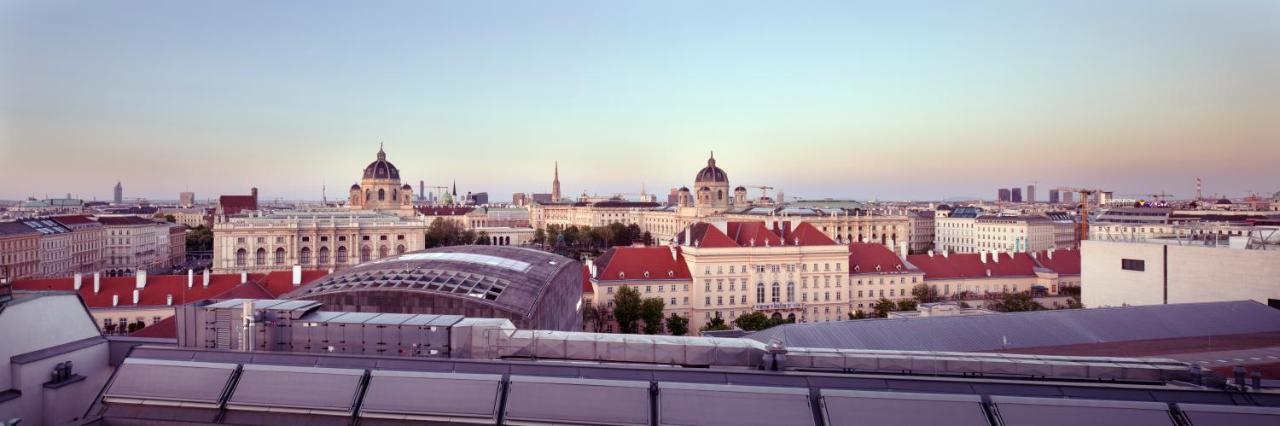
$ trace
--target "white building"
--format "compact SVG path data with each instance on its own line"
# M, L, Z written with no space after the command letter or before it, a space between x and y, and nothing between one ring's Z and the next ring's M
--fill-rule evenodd
M111 368L108 364L108 344L77 294L62 292L15 292L12 300L0 300L0 358L5 364L0 366L0 422L19 418L23 425L64 424L77 419L86 412L111 374ZM56 376L51 373L59 365L66 370Z
M977 218L982 212L982 208L970 207L956 207L945 217L936 217L935 222L935 238L934 249L940 252L977 253L975 232Z
M1082 287L1082 304L1091 308L1095 307L1251 300L1267 303L1268 299L1280 299L1280 250L1273 243L1260 250L1247 243L1249 236L1230 237L1230 244L1208 245L1202 240L1168 238L1130 241L1085 240L1082 245L1081 280L1089 283ZM1275 233L1274 227L1261 231Z
M1037 216L984 216L976 219L974 232L976 249L980 251L1031 252L1047 250L1055 247L1055 226L1048 218Z

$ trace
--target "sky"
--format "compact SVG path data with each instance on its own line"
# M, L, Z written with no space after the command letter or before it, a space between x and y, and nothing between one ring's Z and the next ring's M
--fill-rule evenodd
M262 198L304 199L341 198L382 144L406 182L445 186L456 179L459 191L486 191L499 202L514 192L548 192L555 161L565 194L659 193L691 183L712 150L733 185L769 185L796 197L898 200L995 197L996 188L1023 185L1095 187L1129 195L1164 191L1187 198L1201 176L1207 194L1241 195L1280 191L1280 2L1272 0L996 1L425 1L117 1L7 0L0 3L0 199L66 195L109 200L114 183L122 181L128 198L173 199L188 189L202 199L259 188Z

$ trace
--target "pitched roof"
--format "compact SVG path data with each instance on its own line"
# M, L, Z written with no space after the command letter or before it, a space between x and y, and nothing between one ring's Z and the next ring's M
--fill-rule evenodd
M152 220L130 215L124 216L102 216L98 217L98 222L107 226L122 226L139 225L156 224L157 222Z
M764 222L729 222L726 227L727 231L727 236L735 241L737 245L742 247L759 246L776 246L781 244L782 240L777 234L767 228Z
M131 337L157 338L177 338L176 316L170 316L160 321L147 326L134 332L129 335Z
M256 198L252 195L223 195L219 197L219 205L222 209L223 214L229 215L238 214L246 210L258 210Z
M724 233L715 225L704 222L694 223L688 228L694 242L700 247L755 247L793 245L811 246L820 245L837 245L837 243L809 223L801 222L792 230L792 221L775 222L772 230L765 221L747 221L743 222L726 222ZM687 245L683 231L677 237L679 244Z
M633 280L688 280L692 278L690 272L680 249L676 247L674 258L670 247L615 247L610 249L595 261L597 272L597 280L602 281ZM649 276L645 277L646 272Z
M146 285L139 294L138 306L166 306L168 296L173 295L173 305L180 305L200 300L236 298L277 298L286 291L296 288L290 284L290 271L267 274L249 274L247 283L241 286L239 274L212 274L208 288L203 286L201 273L193 277L194 285L188 290L185 275L154 275L148 276ZM135 276L119 277L100 277L100 291L94 294L92 275L82 276L82 284L79 293L89 308L112 308L112 296L118 296L118 306L134 306L132 298L136 283ZM13 288L17 290L47 290L74 291L74 277L30 279L14 281ZM326 271L304 271L303 276L304 284L326 275Z
M839 244L808 222L800 222L791 232L783 234L788 245L810 246L825 245L835 245Z
M1058 273L1060 275L1080 275L1081 271L1081 258L1079 250L1053 250L1051 255L1046 251L1038 252L1035 259L1039 265Z
M98 223L90 215L65 215L63 216L55 216L50 218L65 226Z
M455 216L464 215L474 210L472 207L437 207L430 206L426 207L420 207L419 210L422 214L429 216Z
M677 237L679 245L694 245L700 247L718 248L735 247L739 246L734 240L721 231L715 226L709 223L703 222L700 222L689 225L687 229L691 241L686 241L686 232L680 232Z
M901 272L920 272L906 265L893 251L882 245L870 243L851 243L849 247L850 256L849 275Z
M594 291L590 281L591 277L590 272L590 268L584 264L582 268L582 289L583 293L593 293Z
M261 286L266 292L270 294L270 298L279 298L283 295L296 289L328 275L328 271L324 270L304 270L301 274L301 283L296 286L292 284L292 271L276 271L268 273L264 279L259 282Z
M1010 253L988 254L986 262L982 262L980 254L974 253L959 254L953 253L945 256L939 254L931 256L926 254L908 256L907 261L925 272L925 279L974 278L985 278L990 270L990 277L1034 276L1036 264L1027 253ZM999 261L995 260L994 256L999 256Z

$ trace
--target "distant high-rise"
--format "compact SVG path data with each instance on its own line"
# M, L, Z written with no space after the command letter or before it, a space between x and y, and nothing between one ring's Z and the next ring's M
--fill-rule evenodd
M512 204L515 206L525 206L527 203L527 193L513 193L512 198Z
M489 204L489 196L487 192L471 193L469 197L473 205L485 205Z
M1059 190L1055 189L1049 189L1049 203L1054 204L1059 204L1060 200L1060 194Z
M420 180L419 185L420 187L418 197L420 202L421 201L422 201L424 197L425 197L427 193L425 190L425 182L424 180Z
M194 206L195 200L194 192L181 192L179 198L179 206L185 208L189 208Z
M1010 188L1011 192L1011 202L1019 203L1023 202L1022 191L1019 187Z
M1030 203L1034 203L1037 202L1036 193L1036 186L1033 184L1027 186L1026 200Z
M121 182L118 181L116 186L114 187L113 200L114 204L122 204L123 200L123 190Z
M998 188L998 201L1003 202L1009 202L1011 199L1011 194L1009 188Z
M1062 204L1074 204L1075 192L1066 191L1061 194L1062 198Z
M561 193L560 182L558 178L558 160L555 164L555 169L554 176L552 184L551 201L556 202L560 201L561 197Z

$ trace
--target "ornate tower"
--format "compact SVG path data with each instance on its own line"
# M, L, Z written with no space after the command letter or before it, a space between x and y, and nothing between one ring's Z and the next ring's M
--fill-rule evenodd
M727 174L717 166L713 151L707 162L707 166L700 170L696 176L694 190L696 197L695 203L701 213L709 214L723 211L728 209L731 196Z
M560 182L558 178L558 160L555 164L554 179L553 177L551 197L552 202L559 202L561 199L561 195Z

